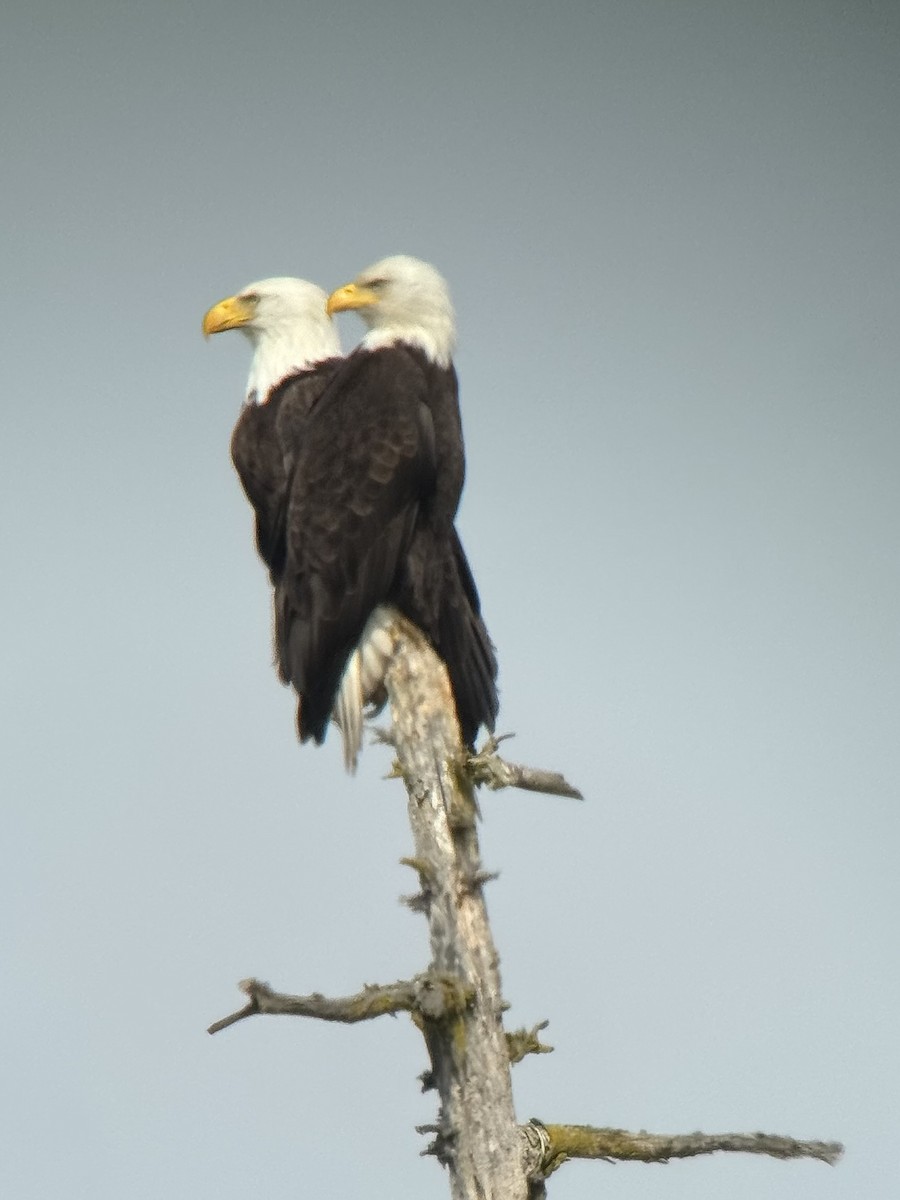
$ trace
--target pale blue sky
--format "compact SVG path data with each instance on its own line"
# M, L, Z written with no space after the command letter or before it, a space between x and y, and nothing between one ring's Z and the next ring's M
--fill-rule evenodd
M331 289L386 253L418 253L445 272L457 303L469 475L460 521L501 663L502 729L518 731L509 756L565 771L587 794L585 805L517 794L484 797L484 865L503 874L488 892L513 1024L548 1018L556 1053L515 1068L518 1115L673 1131L757 1130L846 1141L839 1168L725 1157L664 1168L571 1164L551 1181L555 1199L879 1200L899 1194L898 886L900 390L900 10L887 0L529 5L20 3L3 15L0 48L3 387L1 876L4 920L0 1191L19 1200L65 1197L444 1196L447 1184L413 1129L434 1115L414 1078L427 1065L420 1037L403 1019L347 1030L290 1020L257 1020L208 1039L205 1025L240 1004L235 981L254 973L287 990L339 992L416 972L428 959L424 923L396 903L411 887L404 799L382 748L367 749L358 778L346 780L334 740L319 752L295 745L291 701L270 670L267 593L227 448L250 358L240 337L201 341L200 318L211 302L266 274L301 274ZM361 331L350 315L339 324L348 348Z

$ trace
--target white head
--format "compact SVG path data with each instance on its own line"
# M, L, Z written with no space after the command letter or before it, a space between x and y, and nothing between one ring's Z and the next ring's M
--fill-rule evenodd
M430 359L443 366L450 364L456 343L455 316L447 284L434 267L412 256L398 255L380 260L357 276L353 282L338 289L328 298L328 314L351 309L357 310L369 329L361 344L369 350L401 341L420 347Z
M239 329L252 341L254 352L247 387L247 402L264 403L271 389L289 375L325 359L342 354L338 336L326 308L327 296L321 288L305 280L288 277L276 277L250 284L240 292L218 303L207 312L202 323L205 336L231 329Z

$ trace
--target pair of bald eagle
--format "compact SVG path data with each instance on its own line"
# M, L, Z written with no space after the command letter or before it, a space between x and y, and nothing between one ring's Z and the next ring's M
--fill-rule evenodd
M481 616L478 593L454 523L464 479L464 455L454 366L455 320L447 286L434 267L406 255L380 261L330 295L303 279L265 279L212 307L203 318L205 335L240 328L252 342L253 354L246 399L232 437L232 458L256 517L256 541L274 588L274 652L279 677L298 692L298 736L321 743L332 717L340 727L348 770L357 764L364 706L384 703L383 677L393 645L392 627L398 613L418 626L447 666L463 740L471 746L480 725L492 730L498 707L494 651ZM343 310L357 310L369 329L356 351L343 358L331 316Z

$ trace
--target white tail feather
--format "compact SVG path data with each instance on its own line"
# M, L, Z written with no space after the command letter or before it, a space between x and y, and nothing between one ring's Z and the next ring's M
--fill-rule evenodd
M333 712L333 719L340 729L342 735L345 767L349 773L355 772L359 751L361 747L363 698L361 676L360 652L358 647L351 655L346 666L335 701Z
M345 768L351 773L355 772L361 747L364 708L371 703L379 708L384 701L384 678L394 647L394 624L397 614L391 607L379 606L368 619L359 642L348 660L335 701L332 716L342 733Z

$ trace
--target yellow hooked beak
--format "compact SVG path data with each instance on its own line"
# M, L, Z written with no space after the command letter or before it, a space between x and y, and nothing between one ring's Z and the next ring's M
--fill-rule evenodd
M208 337L212 334L245 326L253 319L256 311L256 302L246 297L232 296L221 301L208 310L203 319L202 328L204 336Z
M326 311L330 316L337 312L367 307L378 303L379 297L375 291L356 284L351 283L337 289L329 296L326 306Z

